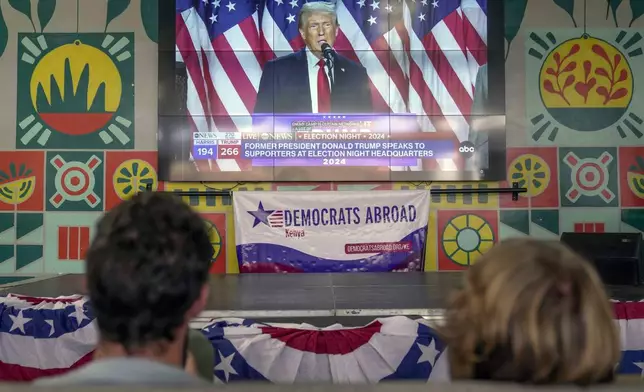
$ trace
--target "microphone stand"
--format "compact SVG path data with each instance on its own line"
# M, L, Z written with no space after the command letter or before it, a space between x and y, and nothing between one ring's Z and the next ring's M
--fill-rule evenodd
M334 75L333 70L334 62L332 56L325 56L325 64L328 70L328 75L330 83L331 89L331 91L333 91L334 85Z

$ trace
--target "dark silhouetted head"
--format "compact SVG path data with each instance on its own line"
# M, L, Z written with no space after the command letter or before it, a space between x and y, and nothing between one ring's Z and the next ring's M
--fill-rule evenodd
M183 345L184 336L176 334L186 332L188 322L202 310L208 294L207 285L208 272L213 252L207 228L203 219L179 198L167 193L143 192L122 203L108 213L97 223L97 231L87 254L87 285L92 306L97 319L101 341L122 346L126 353L132 354L138 350L164 350L165 345L178 341Z

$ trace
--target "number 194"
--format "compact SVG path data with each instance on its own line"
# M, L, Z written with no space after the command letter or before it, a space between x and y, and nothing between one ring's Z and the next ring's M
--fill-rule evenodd
M198 148L197 151L199 156L213 156L214 154L214 149L212 148L207 148L203 147L205 148Z

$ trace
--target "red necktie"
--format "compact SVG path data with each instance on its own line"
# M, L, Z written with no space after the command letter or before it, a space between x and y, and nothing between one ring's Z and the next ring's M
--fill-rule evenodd
M325 70L325 62L322 58L318 63L319 68L317 82L318 104L318 113L329 113L331 109L331 94L330 90L329 83Z

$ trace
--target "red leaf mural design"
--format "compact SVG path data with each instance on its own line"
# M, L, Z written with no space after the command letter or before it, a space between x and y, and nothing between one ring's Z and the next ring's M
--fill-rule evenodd
M628 76L628 71L627 73L626 69L621 69L619 77L616 83L618 83L626 80Z
M628 90L625 88L619 88L610 96L610 100L614 100L622 98L627 96L628 94Z
M580 50L580 45L578 44L574 44L570 49L568 54L567 57L571 56L579 52Z
M600 45L594 44L591 49L592 51L593 52L601 57L610 63L610 60L606 52Z
M596 92L600 95L605 97L608 98L609 94L608 90L603 86L599 86L596 90Z
M608 78L609 78L609 76L607 70L603 68L599 67L597 69L596 67L595 74Z
M585 60L583 64L585 81L586 80L588 80L588 78L592 70L592 64L589 60Z
M575 91L580 95L586 100L589 92L589 88L587 84L583 82L577 82L575 85Z
M552 93L556 93L556 92L552 83L550 80L545 80L543 84L544 89L549 92Z
M571 62L564 68L562 72L570 72L576 69L577 63L573 61L574 62Z

